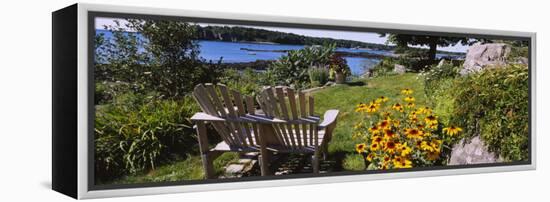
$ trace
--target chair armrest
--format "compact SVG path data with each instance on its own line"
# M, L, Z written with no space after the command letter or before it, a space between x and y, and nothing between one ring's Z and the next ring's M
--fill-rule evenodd
M323 121L320 125L319 123L319 128L325 128L333 124L336 120L339 113L339 110L327 110L324 115Z
M191 118L191 121L225 121L225 119L223 118L211 115L201 112L197 112L199 113L195 113Z

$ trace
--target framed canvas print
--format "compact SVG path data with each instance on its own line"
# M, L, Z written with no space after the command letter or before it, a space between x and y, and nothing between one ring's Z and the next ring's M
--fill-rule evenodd
M525 170L535 169L535 33L301 18L88 4L76 4L53 12L53 189L75 198L89 198L170 193L333 182Z

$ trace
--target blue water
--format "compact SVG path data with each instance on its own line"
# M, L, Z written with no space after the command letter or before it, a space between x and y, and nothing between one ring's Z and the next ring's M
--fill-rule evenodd
M208 61L209 60L216 62L222 58L222 63L251 62L258 60L275 60L286 54L285 52L269 52L275 50L295 50L304 49L303 45L266 44L258 43L232 42L212 41L199 40L198 44L200 48L200 56ZM360 75L376 64L381 60L374 58L350 57L344 57L351 70L353 75ZM376 54L389 56L393 54L391 51L369 50L361 49L337 48L337 51L348 52L366 52ZM110 31L102 30L96 30L96 34L103 33L106 39L112 38L112 34ZM252 51L242 50L241 48L256 50L270 50L268 51ZM139 51L143 51L142 47Z

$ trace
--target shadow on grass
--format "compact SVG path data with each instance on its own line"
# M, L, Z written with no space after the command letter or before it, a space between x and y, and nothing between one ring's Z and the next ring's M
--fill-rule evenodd
M347 82L346 85L351 86L362 86L366 85L366 82L362 81L350 81L352 82Z

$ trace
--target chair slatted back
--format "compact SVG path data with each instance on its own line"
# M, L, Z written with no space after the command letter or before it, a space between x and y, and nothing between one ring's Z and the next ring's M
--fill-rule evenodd
M229 90L224 84L212 84L208 83L206 84L200 84L195 87L193 94L193 96L198 103L202 111L207 114L228 120L224 122L212 122L213 127L227 144L233 147L246 147L260 145L254 140L258 138L258 127L254 124L239 121L240 117L244 116L247 114L255 114L254 98L247 96L243 97L239 92L233 90Z
M312 122L314 119L314 100L312 96L307 96L302 92L299 91L295 92L294 89L279 87L267 87L258 95L258 102L267 116L283 120L284 120L288 123L276 123L272 124L275 134L274 134L281 145L288 149L302 149L306 147L318 146L317 122Z

